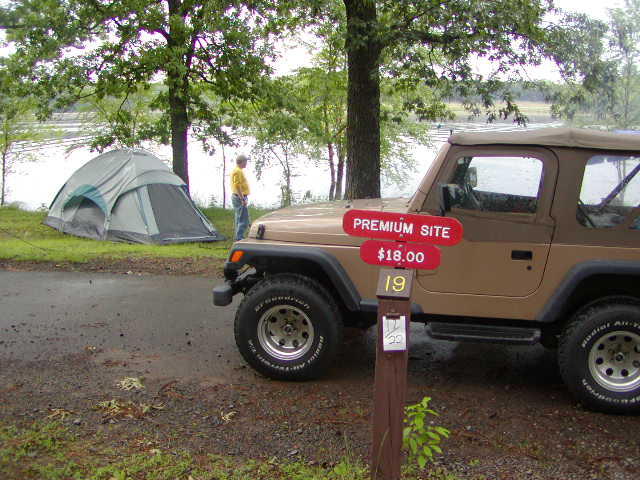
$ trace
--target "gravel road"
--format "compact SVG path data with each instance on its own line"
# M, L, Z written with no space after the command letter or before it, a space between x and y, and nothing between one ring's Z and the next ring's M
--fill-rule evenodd
M318 463L335 461L347 452L366 458L369 450L375 347L374 331L350 331L334 368L321 380L302 383L273 382L256 374L243 362L233 343L232 326L236 303L224 308L212 307L210 290L218 281L203 277L69 272L20 272L0 270L0 418L7 424L19 424L63 410L71 412L66 420L87 433L101 432L115 444L145 435L202 453L230 454L255 458L304 458ZM408 401L413 404L425 396L433 397L432 406L442 414L435 422L453 431L437 464L463 478L546 479L640 479L640 417L611 416L585 411L570 398L557 373L554 352L538 347L517 347L430 341L419 324L413 326L410 352ZM152 403L164 407L141 419L109 419L94 406L109 399ZM125 377L143 378L144 390L123 391L116 384Z

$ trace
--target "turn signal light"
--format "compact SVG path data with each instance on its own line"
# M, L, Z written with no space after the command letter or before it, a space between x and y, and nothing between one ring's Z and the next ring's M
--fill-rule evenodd
M244 252L240 250L237 250L233 252L233 253L230 260L232 263L236 263L239 262L242 258L244 254Z

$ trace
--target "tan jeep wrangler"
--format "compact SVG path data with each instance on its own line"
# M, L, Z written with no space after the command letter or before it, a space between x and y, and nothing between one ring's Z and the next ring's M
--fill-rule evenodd
M640 135L561 128L520 132L455 134L444 144L412 199L345 201L283 209L264 216L254 222L248 239L234 243L225 270L226 284L214 288L214 304L227 306L236 292L245 294L235 316L235 338L241 354L256 370L272 378L298 380L320 376L332 362L342 338L343 326L370 327L376 320L378 267L366 264L359 257L359 245L367 239L348 236L342 230L342 216L350 208L449 216L458 219L464 227L464 239L454 247L442 247L442 261L438 270L418 270L412 293L412 321L424 322L433 339L520 344L540 343L557 348L561 375L576 399L594 410L623 413L640 412L640 174Z

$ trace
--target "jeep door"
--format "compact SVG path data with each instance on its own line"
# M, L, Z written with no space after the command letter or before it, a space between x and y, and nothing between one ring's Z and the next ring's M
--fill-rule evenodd
M417 272L416 301L423 303L420 298L430 293L445 294L465 294L478 296L525 297L535 292L541 284L554 230L554 220L549 216L557 176L558 162L554 153L546 148L513 146L453 146L449 148L447 156L426 198L421 212L439 215L442 204L441 185L446 184L450 197L450 209L445 215L459 219L464 229L463 242L453 247L441 247L442 261L438 270Z

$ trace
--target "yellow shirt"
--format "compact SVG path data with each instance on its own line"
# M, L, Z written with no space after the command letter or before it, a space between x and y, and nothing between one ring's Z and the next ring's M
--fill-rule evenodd
M250 193L249 185L244 175L243 170L239 167L237 165L231 174L231 187L232 193L239 194L243 196L249 195Z

